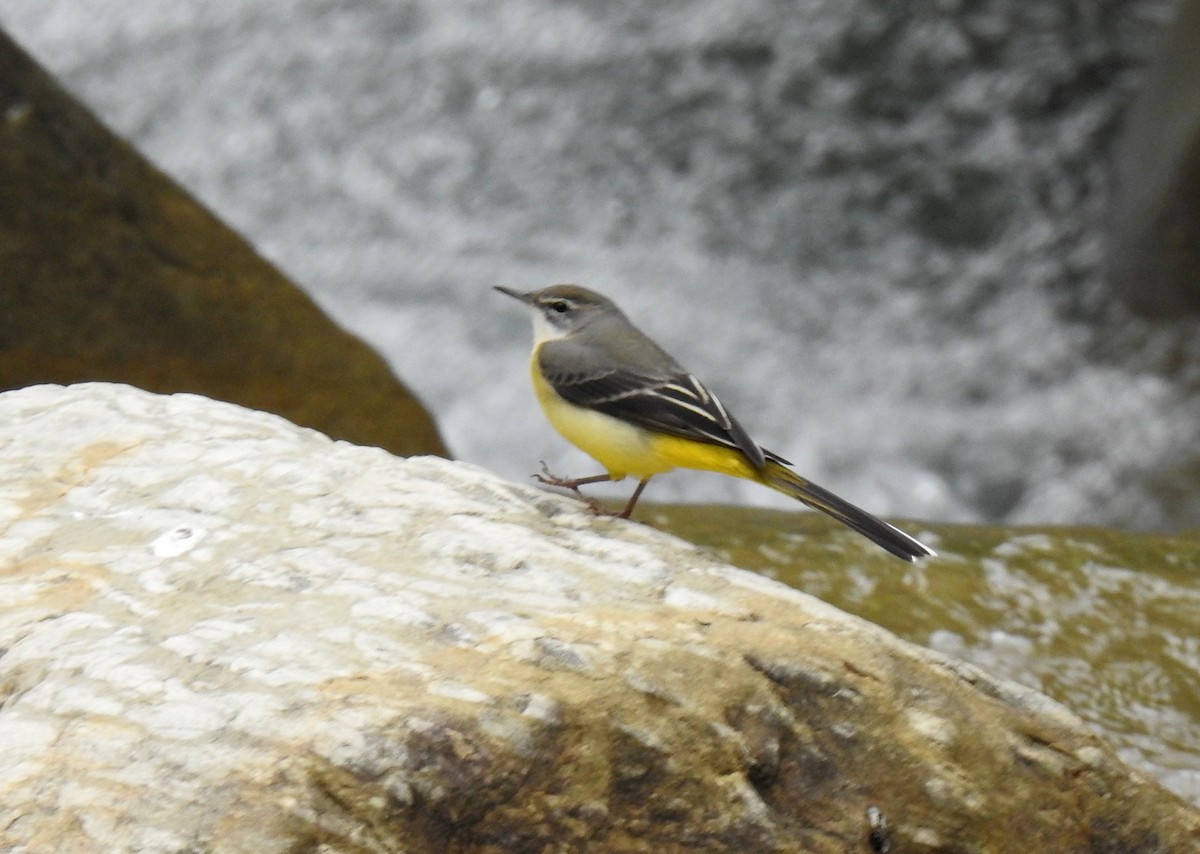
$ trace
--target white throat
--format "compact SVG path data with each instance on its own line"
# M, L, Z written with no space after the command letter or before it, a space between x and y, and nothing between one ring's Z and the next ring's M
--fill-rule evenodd
M565 337L570 330L552 324L539 309L532 309L534 341L535 345Z

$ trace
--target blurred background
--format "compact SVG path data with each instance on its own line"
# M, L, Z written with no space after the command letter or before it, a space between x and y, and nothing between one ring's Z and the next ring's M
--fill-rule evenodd
M877 512L948 521L1091 523L1145 529L1194 528L1200 515L1200 338L1190 297L1143 259L1160 257L1138 228L1154 217L1120 213L1132 198L1149 206L1180 183L1162 169L1198 137L1169 126L1172 116L1192 120L1177 98L1197 100L1194 74L1175 81L1154 68L1192 8L1163 0L944 0L899 4L876 0L615 0L601 4L575 0L222 0L0 0L0 25L101 117L259 248L344 326L370 342L431 409L454 456L523 480L544 460L560 475L593 474L597 467L554 435L537 410L527 379L528 318L491 286L527 288L577 281L612 295L635 321L710 385L757 439L815 480ZM677 473L657 479L649 500L719 500L792 506L766 490L709 474ZM1148 85L1158 100L1139 115Z

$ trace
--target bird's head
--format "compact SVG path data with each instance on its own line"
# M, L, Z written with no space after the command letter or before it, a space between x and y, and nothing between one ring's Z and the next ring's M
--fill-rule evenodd
M619 310L611 300L600 294L580 286L571 284L558 284L543 289L525 293L499 286L495 289L524 303L532 310L536 341L551 340L569 335L598 318Z

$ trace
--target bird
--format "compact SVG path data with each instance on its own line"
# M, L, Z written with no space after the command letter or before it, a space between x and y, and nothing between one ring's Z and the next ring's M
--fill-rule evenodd
M712 471L761 483L827 514L899 558L912 562L937 554L918 540L794 472L785 458L758 445L709 388L635 326L609 297L575 284L558 284L528 293L496 285L496 290L525 304L532 314L534 337L530 366L535 395L552 426L566 439L601 464L606 473L582 478L556 478L543 466L543 475L534 475L542 483L570 490L583 497L578 487L635 476L639 481L623 510L612 515L628 519L651 477L679 468ZM597 503L589 502L595 512L601 512Z

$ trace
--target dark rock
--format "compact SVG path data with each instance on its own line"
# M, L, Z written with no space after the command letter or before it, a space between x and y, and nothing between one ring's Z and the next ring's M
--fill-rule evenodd
M1114 198L1108 279L1129 305L1146 314L1164 318L1200 313L1200 84L1200 1L1182 0L1175 19L1165 34L1164 44L1126 116L1124 134L1117 161L1119 188Z
M128 383L157 392L190 391L276 413L330 435L407 454L447 452L429 415L374 351L330 321L313 302L239 237L96 120L12 41L0 32L0 359L0 388L100 380Z

